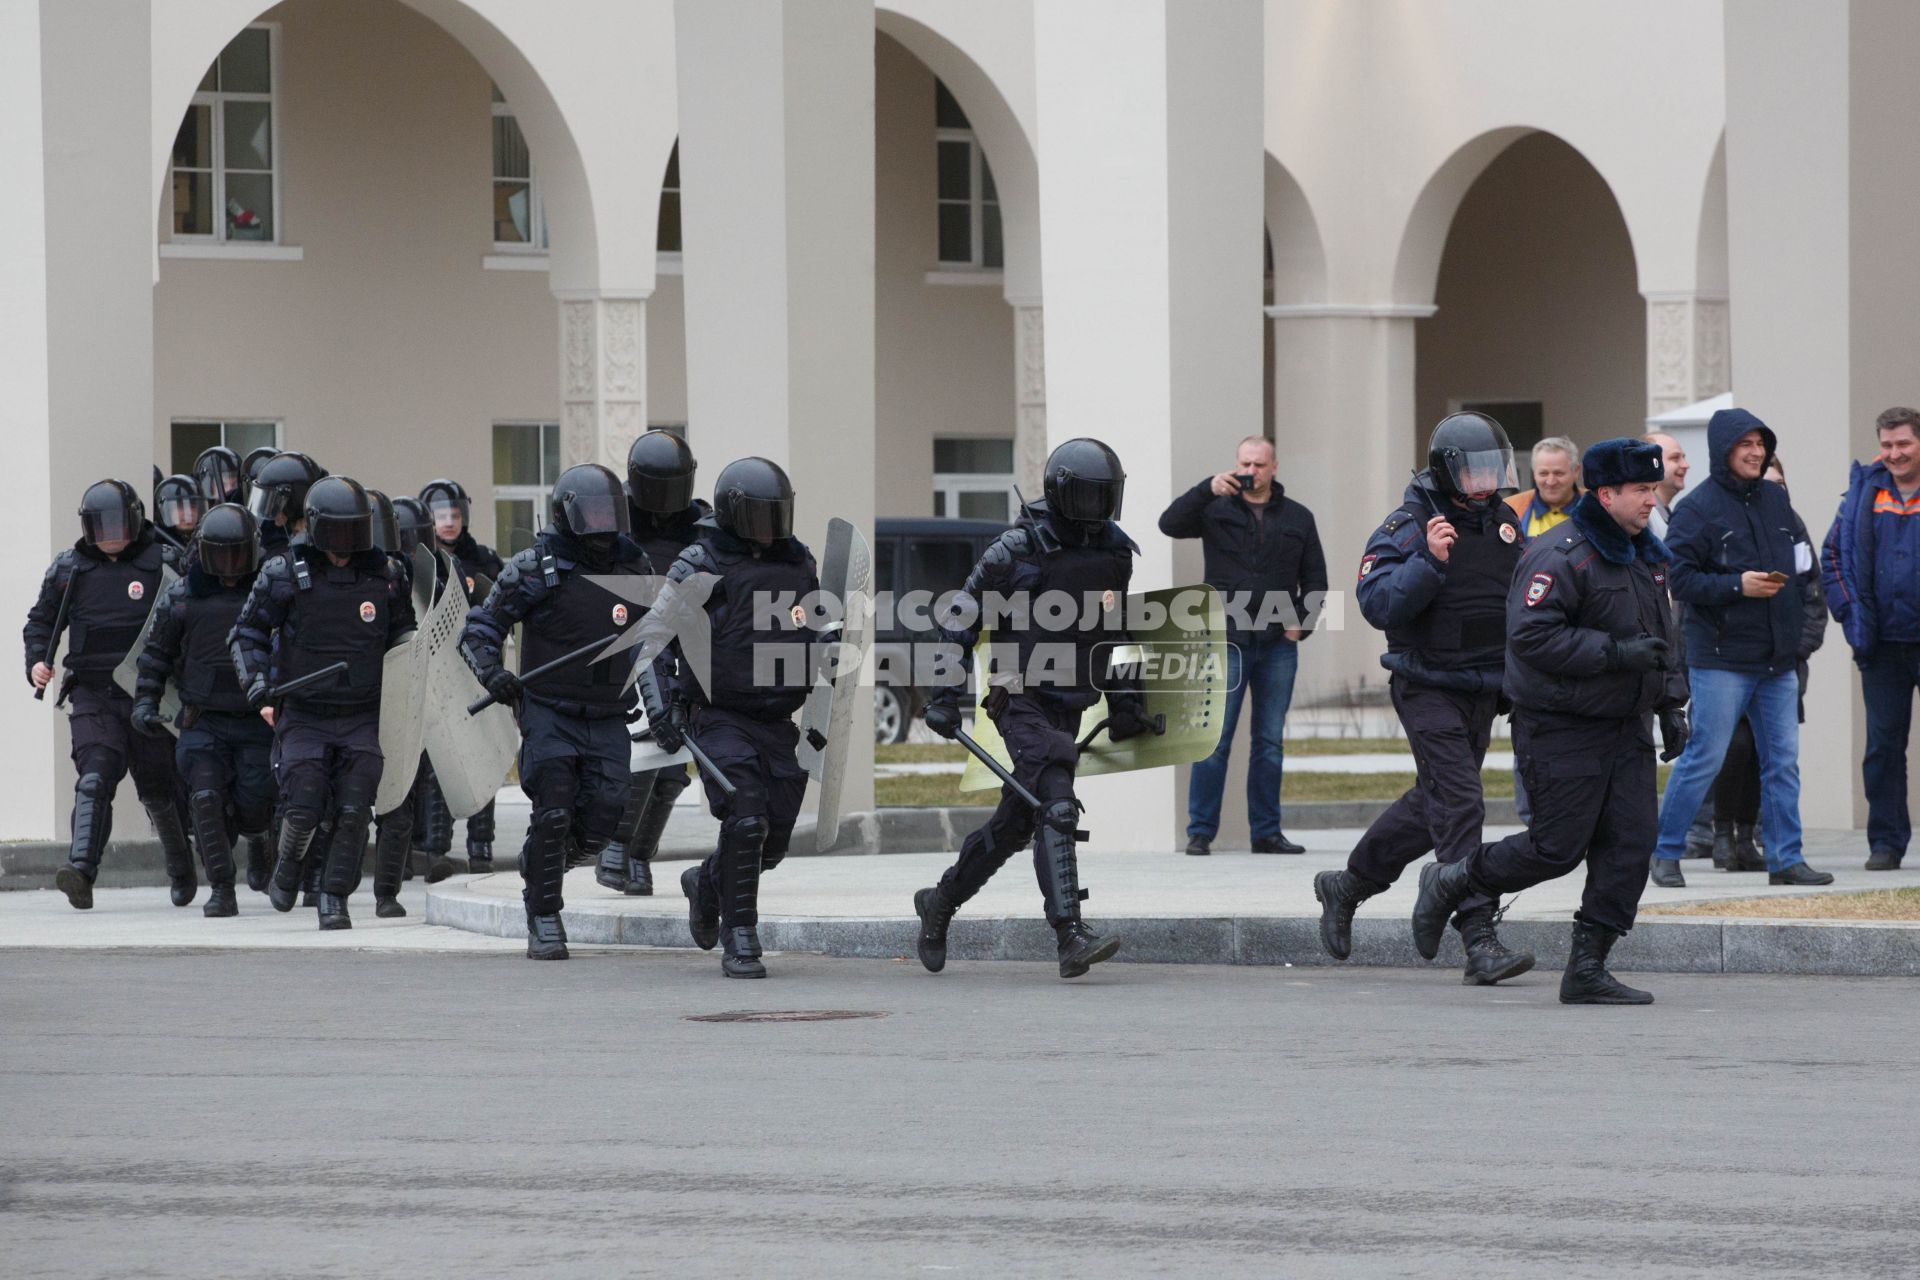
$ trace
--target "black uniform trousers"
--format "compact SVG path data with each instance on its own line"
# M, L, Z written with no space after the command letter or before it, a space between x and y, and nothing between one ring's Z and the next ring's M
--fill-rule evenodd
M273 761L282 805L314 808L324 813L339 804L343 794L371 806L385 762L379 744L378 708L326 714L285 705L277 714L274 729Z
M570 714L529 697L524 699L520 712L521 745L518 758L521 787L535 811L566 810L572 814L571 835L582 848L596 848L612 837L625 801L631 748L625 721L618 711L598 719Z
M1495 691L1465 692L1415 682L1397 674L1390 679L1390 692L1416 762L1417 782L1373 822L1349 856L1348 871L1379 883L1392 884L1407 867L1432 850L1440 863L1456 862L1480 848L1485 815L1481 772L1500 698ZM1493 904L1487 897L1475 893L1460 905L1463 913Z
M758 816L765 820L766 835L760 851L762 871L773 868L787 855L809 777L796 758L800 727L790 718L766 721L724 708L705 706L696 709L688 731L736 791L729 797L712 778L701 775L710 811L725 827L732 821ZM703 891L722 900L728 923L753 924L755 919L735 919L735 904L721 891L724 847L707 856L699 870Z
M1475 888L1492 895L1513 893L1564 875L1586 860L1587 874L1580 915L1622 933L1632 928L1658 833L1657 761L1647 716L1603 720L1522 709L1512 719L1518 764L1532 800L1531 830L1485 846L1469 862L1469 876Z
M999 714L991 718L1008 749L1014 777L1044 804L1074 798L1074 772L1078 757L1076 742L1083 712L1037 693L1009 695ZM1000 801L986 823L965 838L958 859L943 875L938 885L943 898L957 906L971 899L1019 848L1033 843L1036 878L1044 894L1048 880L1042 868L1042 853L1034 839L1039 815L1011 788L1002 786ZM1053 904L1048 903L1049 924L1063 923L1053 918Z
M180 802L172 736L164 733L152 739L134 730L131 723L132 699L115 685L76 684L69 690L72 762L81 776L98 775L106 782L106 797L111 798L120 781L131 772L138 796L144 804Z
M248 835L266 832L274 798L273 752L274 734L257 713L201 711L181 733L174 753L178 770L190 790L224 792L237 831Z

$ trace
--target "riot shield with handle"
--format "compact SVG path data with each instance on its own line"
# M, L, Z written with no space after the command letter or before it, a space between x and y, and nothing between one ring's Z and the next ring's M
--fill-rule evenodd
M170 565L163 565L160 579L145 621L134 644L112 673L113 682L131 697L136 696L139 658L147 645L158 619L159 605L180 576ZM166 683L159 707L161 721L176 738L180 731L177 721L182 708L176 679L170 677Z
M486 693L458 650L468 608L463 590L445 590L423 618L412 642L425 648L419 660L424 676L422 743L451 816L457 820L473 815L493 801L511 769L518 747L518 729L511 709L495 704L470 717L466 707ZM443 552L445 581L452 583L461 581L452 558Z
M812 688L803 707L797 760L819 784L815 837L817 851L823 852L837 843L840 826L842 789L862 673L871 637L871 553L857 527L836 517L829 522L820 571L822 595L837 603L840 618L828 628L829 641L821 645Z

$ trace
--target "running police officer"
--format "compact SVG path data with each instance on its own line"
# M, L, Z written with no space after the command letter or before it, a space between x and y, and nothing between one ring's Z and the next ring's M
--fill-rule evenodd
M1105 673L1092 670L1092 659L1123 633L1108 627L1107 611L1124 602L1138 548L1114 521L1121 514L1125 477L1118 455L1099 440L1080 438L1057 446L1046 462L1043 500L1026 504L1013 527L988 546L940 623L944 639L957 647L961 668L970 673L983 618L1003 611L993 601L1012 601L1010 625L994 633L1018 652L1018 671L994 673L981 704L1011 752L1014 776L1045 806L1039 814L1010 787L1003 787L999 804L985 825L966 837L957 860L933 887L916 892L914 906L922 922L917 948L930 972L944 968L951 918L1017 850L1032 840L1034 866L1048 923L1056 933L1060 976L1074 978L1117 953L1119 940L1095 935L1081 919L1076 843L1080 805L1073 792L1081 714L1100 700ZM1148 729L1140 694L1108 688L1109 736L1117 742ZM960 726L963 679L935 691L925 715L929 728L950 739ZM1047 631L1037 625L1037 602L1048 593L1065 593L1075 604L1076 616L1064 631ZM1089 597L1104 602L1098 614L1086 608ZM1044 680L1032 675L1045 667L1059 673Z
M321 930L351 928L346 901L359 871L383 761L378 740L384 653L414 628L415 618L408 586L385 554L373 548L372 507L364 489L353 479L330 477L314 483L304 496L304 540L264 563L229 636L232 659L248 700L274 728L280 823L277 861L269 888L270 903L282 913L295 906L306 863L323 821L332 819L332 836L321 873L317 906ZM276 698L272 687L293 683L343 661L347 669Z
M669 584L688 584L698 575L714 576L704 603L711 639L708 671L694 670L685 652L664 654L641 679L656 743L672 753L691 735L732 789L730 794L714 777L703 777L710 810L722 822L717 850L700 865L682 872L681 887L689 902L689 933L703 950L723 942L723 974L733 978L766 977L757 933L759 876L785 859L808 779L796 756L800 730L793 718L811 688L813 646L819 639L797 602L820 591L815 559L794 535L794 490L783 468L765 458L749 457L727 465L716 480L713 514L700 522L697 540L683 550L666 574Z
M185 575L173 583L157 604L155 623L138 661L138 681L131 715L134 728L154 741L169 741L159 708L169 680L177 686L181 708L175 758L189 793L188 814L211 892L202 912L207 917L237 916L233 839L236 832L248 847L248 883L257 891L265 888L268 872L267 837L273 797L272 732L249 704L236 675L226 640L252 587L259 562L256 521L242 506L226 503L213 508L200 523Z
M630 539L626 497L614 472L596 464L581 464L561 474L551 498L551 523L505 565L485 601L470 611L461 640L461 654L495 701L517 706L521 735L519 777L533 809L521 858L530 959L555 960L569 957L560 916L570 843L596 857L613 833L627 789L630 742L626 725L637 700L626 677L634 656L629 650L596 662L590 653L525 687L504 665L502 651L513 626L522 625L522 669L530 671L599 641L612 641L638 620L642 610L591 579L598 576L651 573L646 557Z
M1587 864L1587 879L1559 995L1564 1004L1647 1004L1654 996L1619 983L1605 968L1609 950L1633 926L1658 830L1656 767L1650 717L1659 716L1664 760L1676 758L1685 746L1687 686L1677 658L1677 634L1667 582L1669 553L1647 526L1665 470L1660 446L1622 437L1589 449L1583 464L1586 489L1566 522L1533 544L1514 579L1508 601L1507 690L1515 705L1513 726L1516 755L1533 807L1531 830L1484 847L1459 862L1424 869L1412 921L1417 948L1431 959L1449 914L1470 897L1515 893Z
M629 449L627 486L633 540L643 549L655 571L666 571L698 535L698 524L712 512L708 503L692 498L696 461L685 441L672 432L655 428L641 435ZM626 804L614 837L601 855L595 878L601 885L634 896L650 896L654 890L650 864L678 797L691 782L687 764L631 773Z
M161 846L174 905L187 906L197 894L197 878L179 804L171 745L133 731L131 698L113 682L112 673L136 643L153 606L165 566L178 566L175 552L158 541L134 487L120 480L103 480L87 487L79 509L83 535L48 567L24 630L27 675L34 688L44 690L57 674L51 664L63 630L69 634L56 705L70 698L71 757L77 771L69 862L56 873L56 885L77 910L93 905L92 889L112 824L112 802L120 780L130 772Z
M1484 819L1481 767L1501 705L1507 592L1523 549L1517 518L1500 497L1516 485L1512 451L1502 426L1480 413L1457 413L1442 420L1431 434L1428 469L1414 477L1403 502L1370 538L1360 563L1356 596L1366 620L1387 634L1390 693L1415 759L1418 781L1370 826L1342 870L1320 872L1313 883L1322 908L1321 937L1326 950L1339 960L1350 954L1352 917L1359 903L1385 890L1431 848L1441 863L1455 862L1479 847ZM1489 894L1464 899L1455 922L1466 954L1465 983L1489 985L1531 969L1534 956L1507 951L1496 934L1496 904Z
M436 547L453 557L455 570L470 607L483 602L502 570L502 560L493 548L477 542L470 530L471 503L467 491L458 482L442 478L430 482L420 490L418 500L431 516ZM430 768L425 770L422 786L422 846L443 863L452 841L452 820ZM465 845L469 872L484 873L491 870L492 848L496 829L494 804L490 801L483 809L467 818ZM444 873L451 870L451 865L439 869Z

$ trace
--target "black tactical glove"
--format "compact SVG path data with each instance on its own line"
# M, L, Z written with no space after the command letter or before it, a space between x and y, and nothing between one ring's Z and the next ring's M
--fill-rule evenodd
M134 702L130 715L130 722L133 728L142 735L149 738L159 738L165 736L166 731L156 701L150 698L141 698Z
M489 695L497 702L511 707L518 704L523 686L517 675L500 666L487 673L484 683Z
M1154 724L1145 714L1143 703L1136 697L1109 697L1107 736L1116 743L1155 730Z
M1657 637L1640 636L1624 640L1614 640L1611 651L1609 666L1615 670L1633 672L1666 671L1670 669L1670 648L1666 640Z
M264 674L255 674L246 686L245 696L250 706L258 712L268 704L268 684Z
M685 743L686 705L683 699L675 697L668 702L664 716L658 721L649 721L654 743L669 754L679 752Z
M1663 747L1659 757L1662 763L1671 762L1682 754L1690 737L1690 728L1686 711L1680 707L1659 712L1659 724Z
M932 697L925 710L925 720L929 728L943 739L954 740L962 725L962 717L957 696L950 691L943 690Z

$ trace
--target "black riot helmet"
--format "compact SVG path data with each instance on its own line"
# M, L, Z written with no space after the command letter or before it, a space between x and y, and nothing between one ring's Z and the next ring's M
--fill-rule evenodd
M227 503L213 507L200 522L195 544L198 561L203 571L219 578L243 578L252 575L257 568L260 554L257 535L259 526L252 514L239 504Z
M263 446L251 450L243 459L241 465L241 473L243 501L250 499L251 492L260 470L266 462L277 456L280 451L275 447Z
M1491 417L1477 412L1461 412L1444 417L1433 430L1428 453L1430 476L1435 487L1446 496L1465 501L1473 494L1510 492L1518 488L1512 446L1502 426Z
M738 537L762 544L793 536L794 490L788 476L778 464L760 457L749 457L735 461L722 470L715 485L715 517L720 528Z
M130 542L138 538L146 524L144 505L132 485L120 480L106 479L94 483L85 490L78 511L83 527L83 540L94 547L105 542Z
M1117 454L1103 442L1090 438L1076 438L1065 442L1054 449L1047 459L1044 475L1044 491L1048 509L1052 514L1077 523L1096 523L1118 518L1122 511L1126 475Z
M672 515L684 511L692 501L696 461L690 447L678 435L663 429L652 429L639 436L630 448L627 461L628 493L635 507L644 512L656 515Z
M197 488L210 504L235 501L241 490L243 474L243 461L236 451L223 445L216 445L202 451L193 463L191 474Z
M397 535L396 553L404 557L411 557L413 550L432 539L432 522L425 507L415 498L403 495L392 499Z
M290 525L305 508L308 491L324 474L312 460L302 453L289 451L277 454L262 463L253 478L248 504L249 509L262 524L270 523L284 515Z
M331 476L314 483L307 492L305 504L306 534L309 544L321 551L341 555L349 555L369 550L374 546L373 508L366 490L356 481L345 477Z
M369 488L366 493L372 507L373 521L373 546L387 555L400 555L400 537L395 506L384 492Z
M456 481L442 478L431 481L421 489L418 498L428 512L431 520L437 523L444 512L458 511L462 533L470 528L470 500L467 491Z
M561 474L553 490L550 510L553 523L563 531L580 538L611 537L630 532L630 522L626 495L617 476L609 469L597 463L575 465Z
M154 503L156 523L182 539L191 535L211 504L199 489L193 478L185 475L174 475L165 478L156 486Z

